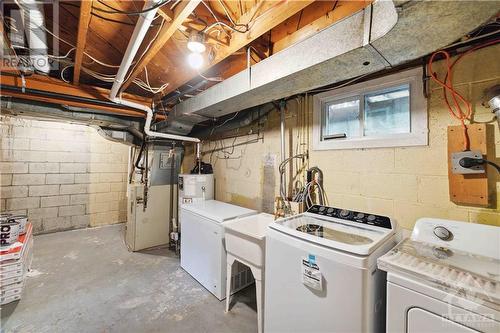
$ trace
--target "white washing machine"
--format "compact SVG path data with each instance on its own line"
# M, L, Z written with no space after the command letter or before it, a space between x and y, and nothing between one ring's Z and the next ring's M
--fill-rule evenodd
M392 250L378 260L379 268L387 271L387 332L393 333L442 332L450 333L475 332L500 332L500 227L446 220L425 218L418 220L410 238L404 240Z
M226 253L224 241L224 222L241 217L252 215L258 213L253 210L222 202L214 200L207 200L180 205L180 212L181 243L180 258L181 267L185 270L209 291L220 300L224 299L226 295ZM245 265L236 265L236 271L233 267L233 292L254 282L250 270Z
M390 250L395 244L395 224L389 217L316 205L305 213L276 221L270 225L266 239L266 258L264 320L265 332L383 332L385 324L385 273L377 269L376 261L378 257Z

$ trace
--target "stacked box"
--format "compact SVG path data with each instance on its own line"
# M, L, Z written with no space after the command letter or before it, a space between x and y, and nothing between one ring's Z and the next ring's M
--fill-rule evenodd
M33 245L32 224L28 223L26 230L26 233L20 236L17 242L6 246L0 247L0 306L20 299L24 285L26 274L30 268L33 255Z

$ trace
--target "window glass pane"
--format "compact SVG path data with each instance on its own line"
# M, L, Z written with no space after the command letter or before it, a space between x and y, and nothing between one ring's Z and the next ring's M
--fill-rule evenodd
M348 137L355 137L360 136L360 119L359 121L360 113L359 107L360 105L360 101L359 97L352 98L334 101L325 104L324 116L323 139L328 139L330 137L344 134Z
M409 93L410 86L407 84L398 87L365 95L364 116L364 136L398 133L410 133L410 114Z

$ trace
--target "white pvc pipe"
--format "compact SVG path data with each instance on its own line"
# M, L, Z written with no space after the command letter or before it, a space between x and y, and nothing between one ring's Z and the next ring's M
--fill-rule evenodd
M118 92L125 79L125 77L140 46L150 26L156 15L158 8L149 11L140 15L135 27L129 43L125 52L110 93L110 99L114 100L118 94ZM160 0L149 0L143 8L150 8L156 5Z
M116 98L113 101L120 104L134 108L142 110L146 112L146 120L144 130L147 136L156 137L174 140L194 142L199 144L200 140L197 138L190 137L152 131L150 129L153 116L153 112L151 108L145 105Z
M158 10L157 8L140 15L131 37L110 92L110 99L114 102L137 109L142 110L146 112L146 119L144 131L147 136L162 138L173 140L186 141L200 143L199 139L190 137L170 134L151 131L150 127L153 117L153 112L151 108L145 105L133 102L127 101L117 97L119 90L125 79L125 77L140 46ZM150 8L162 0L149 0L143 8ZM198 154L200 149L198 144L197 146Z

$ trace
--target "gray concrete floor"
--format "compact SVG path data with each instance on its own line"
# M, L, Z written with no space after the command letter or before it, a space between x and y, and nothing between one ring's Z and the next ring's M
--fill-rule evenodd
M169 250L163 249L139 253L128 252L123 240L123 225L115 225L102 228L79 230L36 236L34 242L34 259L21 300L5 306L1 309L1 332L194 332L257 332L257 323L254 286L249 287L234 296L232 310L228 313L224 313L225 302L220 302L180 267L178 258Z

